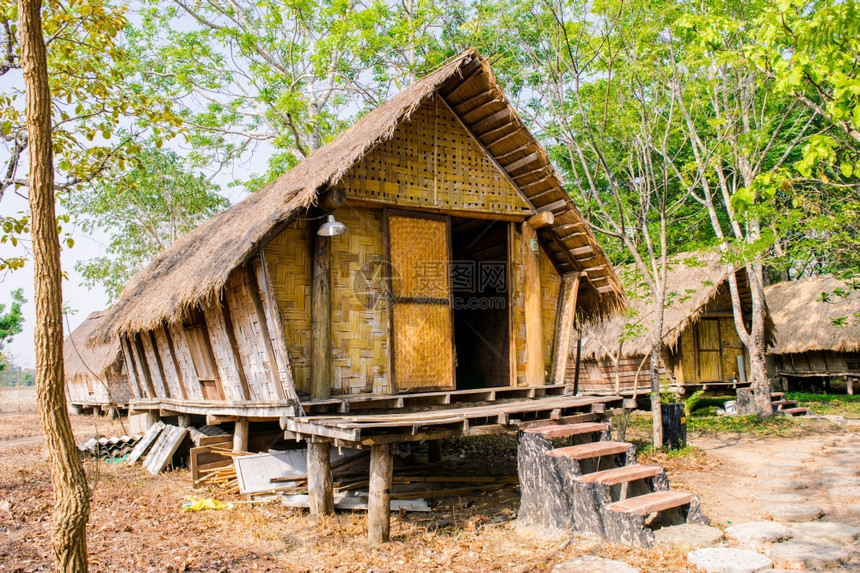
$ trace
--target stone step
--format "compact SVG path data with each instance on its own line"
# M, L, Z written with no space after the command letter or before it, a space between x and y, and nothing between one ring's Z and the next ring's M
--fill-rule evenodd
M651 465L640 465L636 464L587 474L576 478L575 481L582 483L597 483L610 486L622 483L655 477L664 471L663 466Z
M788 416L792 417L805 416L811 414L810 408L804 407L797 407L793 408L789 408L778 410L778 413Z
M660 491L640 496L633 497L610 504L606 509L618 513L645 516L655 512L659 512L689 504L694 500L696 496L690 492L668 490L670 491Z
M797 407L797 401L791 400L782 399L780 400L773 400L771 405L780 409L784 409L787 407Z
M572 446L558 448L545 452L547 456L558 457L566 457L577 460L589 459L618 454L626 453L633 445L625 442L604 441Z
M528 428L522 431L525 433L539 434L549 439L566 437L585 434L602 432L608 430L608 425L603 423L587 422L579 423L559 425L550 425Z

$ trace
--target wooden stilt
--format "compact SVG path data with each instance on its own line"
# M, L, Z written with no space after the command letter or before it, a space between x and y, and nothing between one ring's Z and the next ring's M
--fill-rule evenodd
M427 442L428 448L428 463L436 463L442 461L442 453L441 440L430 440Z
M388 542L390 534L390 493L393 470L393 459L389 444L376 444L371 446L368 510L368 536L370 544L373 545Z
M308 443L307 465L308 489L310 500L310 515L330 515L334 513L333 489L330 459L330 442L322 440L315 440Z
M855 379L848 376L847 381L847 394L849 395L853 395L854 393L854 383Z
M233 451L238 452L247 451L248 447L249 427L249 423L247 418L239 418L235 423L233 442Z
M191 427L191 415L187 414L179 414L178 417L178 422L177 422L179 427Z
M160 415L159 410L149 410L145 413L147 414L147 420L146 425L147 429L160 421Z

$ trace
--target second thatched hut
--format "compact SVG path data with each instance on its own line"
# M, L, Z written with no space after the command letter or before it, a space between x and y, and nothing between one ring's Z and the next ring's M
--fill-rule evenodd
M660 375L667 385L683 392L689 389L724 387L734 388L745 383L749 369L749 356L737 333L734 322L728 280L728 267L722 263L718 252L696 252L676 255L670 261L667 276L667 303L664 313ZM576 344L571 344L571 359L568 364L567 380L570 385L577 381L580 392L597 394L644 393L649 392L650 334L656 326L657 308L650 296L634 294L643 282L631 265L615 268L625 283L629 301L629 311L623 316L616 316L596 325L587 325L581 329L581 355L577 380ZM745 324L749 324L752 301L745 269L736 272ZM773 326L766 308L766 333L769 342L773 340Z

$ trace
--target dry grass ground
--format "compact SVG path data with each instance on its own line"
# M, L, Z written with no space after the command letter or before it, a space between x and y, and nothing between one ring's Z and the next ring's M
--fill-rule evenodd
M364 513L340 513L329 519L314 521L305 513L272 504L248 504L240 497L224 497L216 491L192 491L188 469L174 470L155 477L138 467L112 466L88 460L85 466L93 489L92 510L87 534L92 571L380 571L488 571L549 571L555 563L586 554L621 559L646 571L693 571L679 551L662 547L646 551L612 545L596 539L550 536L516 527L517 491L513 486L497 492L437 499L432 513L393 515L391 543L373 549L367 545ZM9 407L27 400L13 400L5 389L0 396L0 572L52 570L48 543L52 501L49 478L34 409ZM476 468L499 467L515 472L511 438L480 442L452 441L446 445L450 466L441 471L475 472ZM738 473L730 458L713 459L707 452L693 450L694 454L671 458L659 453L659 461L668 465L672 479L695 491L698 482L706 478L711 486ZM78 440L82 441L98 432L109 435L123 433L118 423L92 416L71 416ZM234 509L182 514L180 506L189 494L234 502ZM711 503L714 487L706 487L702 497L706 510Z

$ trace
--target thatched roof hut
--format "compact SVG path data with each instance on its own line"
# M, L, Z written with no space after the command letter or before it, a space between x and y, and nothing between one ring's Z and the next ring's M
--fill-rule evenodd
M321 191L338 184L347 172L375 146L391 138L397 127L408 121L413 113L437 92L457 95L459 118L478 138L505 128L506 147L493 147L492 160L513 175L523 171L528 177L517 180L521 191L532 204L552 208L556 223L541 232L557 250L552 254L561 267L586 272L589 279L582 282L579 309L583 317L600 318L623 307L622 290L609 262L598 245L584 218L565 191L543 148L526 129L518 114L510 105L485 60L473 50L467 50L434 72L415 83L365 116L329 143L313 152L306 159L269 185L211 219L179 240L131 280L120 299L103 320L98 333L105 339L158 327L161 323L179 321L196 305L216 300L231 272L259 252L259 248L291 219L315 204Z
M107 406L111 404L126 405L131 397L131 393L127 378L123 371L123 358L118 338L106 343L87 344L87 340L98 326L99 321L103 318L105 311L97 311L90 314L85 321L64 339L64 367L66 388L70 403L76 406Z
M726 383L742 375L735 362L737 356L744 356L745 352L736 333L732 316L728 280L728 269L717 250L679 254L670 258L667 274L667 304L664 310L663 339L663 363L661 367L665 376L680 384ZM583 388L614 388L617 373L623 389L630 385L638 372L640 381L647 378L650 334L656 326L658 309L647 292L647 286L632 264L615 268L627 288L629 311L623 316L617 316L593 325L585 325L582 329ZM742 306L747 314L751 308L751 299L745 270L736 272ZM766 334L769 341L774 339L773 324L768 314L766 320ZM697 325L708 318L708 332L699 332ZM713 340L714 349L707 348L708 340ZM686 363L681 359L686 354Z
M779 283L766 287L765 294L777 333L776 344L768 351L773 354L786 354L825 350L837 352L860 352L860 322L854 314L860 312L860 290L855 290L831 275L820 275L799 280ZM836 293L837 289L844 291L845 297ZM822 293L826 294L827 302L821 301ZM838 325L840 317L845 319L842 326Z
M770 307L777 334L776 344L769 351L768 365L771 375L778 379L840 377L849 380L860 377L860 290L853 289L851 285L830 275L821 275L794 281L788 281L768 286L765 290L766 299Z

